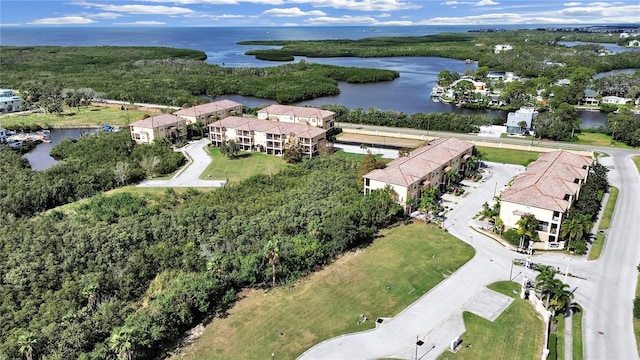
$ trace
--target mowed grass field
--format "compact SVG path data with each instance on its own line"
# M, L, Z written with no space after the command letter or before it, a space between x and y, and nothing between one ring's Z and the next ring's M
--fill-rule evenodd
M230 159L223 155L219 149L211 147L209 153L212 159L211 163L199 178L206 180L222 180L227 179L231 182L238 182L257 174L261 174L272 175L289 165L280 157L257 152L242 152L236 159Z
M77 127L100 126L107 124L114 126L123 126L129 123L142 119L145 114L153 116L157 114L136 110L119 110L119 108L91 106L83 106L78 109L65 107L62 115L35 113L6 116L0 117L0 122L4 127L25 126L25 128L38 126L46 128L51 126L66 127Z
M537 159L540 152L531 151L489 147L479 146L475 146L483 155L483 160L493 162L526 166Z
M294 359L315 344L338 335L374 328L375 318L394 316L440 282L473 257L474 249L434 226L416 223L382 231L381 236L368 247L347 253L325 268L302 279L290 286L280 287L270 291L258 290L245 291L243 298L229 311L229 317L214 319L206 328L203 335L191 345L170 358L174 360L183 359L270 359L272 352L276 359ZM368 319L364 324L356 324L363 313Z
M486 359L510 359L529 360L540 359L544 340L544 323L536 312L531 304L519 298L520 284L513 282L504 281L492 284L488 287L493 290L514 298L513 303L493 322L468 312L463 313L466 331L461 337L463 342L456 354L446 350L439 358L440 360L467 359L471 360ZM470 343L471 347L466 346Z
M588 145L602 147L610 147L624 149L633 149L633 147L627 145L621 142L616 141L612 142L612 139L610 135L598 133L589 133L585 132L577 135L578 140L573 143L584 145Z

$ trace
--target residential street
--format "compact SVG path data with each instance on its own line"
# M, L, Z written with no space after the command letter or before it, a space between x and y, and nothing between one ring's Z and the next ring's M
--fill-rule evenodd
M387 357L414 359L416 349L421 359L434 359L448 347L459 326L453 319L464 309L464 304L489 283L508 279L512 259L521 255L506 249L490 239L472 230L468 225L483 203L491 198L495 189L501 189L518 170L515 166L490 164L491 178L480 186L447 216L446 226L451 234L472 245L476 250L476 256L464 266L391 320L386 320L375 330L340 336L317 345L301 355L300 359L365 359ZM582 258L560 253L545 253L533 256L533 262L554 266L572 275L565 278L575 292L575 300L584 308L583 337L585 359L638 359L632 325L632 307L638 273L636 266L640 261L640 247L637 236L640 232L640 178L630 156L640 154L637 150L619 150L571 144L567 147L583 150L596 150L611 155L600 159L601 163L610 168L609 181L621 190L602 256L598 261L587 261ZM535 273L517 266L514 270L515 281L522 281L522 276L535 277ZM501 141L525 144L529 142L516 139L499 139ZM416 348L416 335L426 343ZM379 314L382 318L390 314ZM400 132L406 129L393 129Z

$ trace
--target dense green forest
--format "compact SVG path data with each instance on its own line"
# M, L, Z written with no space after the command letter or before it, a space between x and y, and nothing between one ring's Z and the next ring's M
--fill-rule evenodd
M1 87L19 89L26 105L39 100L42 88L61 88L55 95L60 95L63 89L91 89L100 97L125 101L181 106L206 101L198 97L204 95L213 97L230 94L235 94L275 100L282 103L289 103L339 93L338 81L357 83L387 81L397 78L400 74L390 70L368 69L306 63L302 61L298 63L272 67L226 67L204 63L206 56L202 51L166 48L144 47L17 47L1 46L0 51L0 66L3 70L3 76L0 82Z
M365 197L356 183L357 162L339 157L308 159L271 176L255 176L238 185L233 185L207 193L190 190L180 194L170 190L163 194L138 196L127 193L94 196L89 200L72 206L41 213L43 209L116 186L114 170L118 163L131 163L130 180L141 178L139 157L160 152L152 146L137 147L121 139L119 133L106 133L96 136L85 136L76 142L66 141L56 147L54 154L67 160L45 172L33 172L21 156L5 147L0 148L1 183L0 228L0 294L0 358L16 358L77 359L151 358L160 354L196 322L211 314L222 314L235 299L237 290L246 287L263 287L290 282L326 263L345 250L370 242L379 229L395 222L403 216L402 208L392 201L390 194L379 192Z
M100 132L85 136L77 140L66 138L53 148L51 154L55 158L64 161L45 171L35 171L31 169L28 160L18 154L5 145L0 145L0 214L9 215L16 217L30 216L41 211L48 209L131 183L136 183L148 176L171 173L184 164L185 158L180 152L174 152L169 143L161 142L151 146L135 144L127 130L119 132Z
M520 75L533 77L540 76L552 77L549 72L557 71L557 67L549 64L562 63L569 68L584 66L598 72L630 68L640 68L640 51L634 51L605 56L598 56L603 47L598 45L569 47L557 43L562 41L577 40L592 41L596 34L584 34L569 32L558 32L535 30L513 30L500 32L462 33L445 33L433 35L409 37L390 37L366 38L358 40L332 40L298 41L273 40L267 41L242 41L241 45L261 45L282 46L278 49L250 50L245 53L266 60L291 60L293 56L322 57L383 57L406 56L433 56L465 60L470 59L478 61L479 66L487 66L490 70L513 71ZM495 54L494 46L500 44L512 44L514 49ZM600 33L601 42L612 42L611 38Z

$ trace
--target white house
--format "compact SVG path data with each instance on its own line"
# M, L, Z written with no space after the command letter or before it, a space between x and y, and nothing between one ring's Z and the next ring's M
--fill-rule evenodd
M628 46L631 47L640 47L640 40L635 39L630 41L629 40Z
M7 132L5 128L0 127L0 144L5 143L7 138Z
M132 139L137 143L144 144L144 143L151 144L158 138L167 138L172 141L176 141L181 139L185 139L187 134L187 120L178 116L170 114L162 114L155 116L139 120L130 124L130 130Z
M516 75L512 72L489 72L486 77L490 80L501 80L506 83L518 80L520 80L520 77Z
M615 96L604 96L606 97L602 97L602 103L607 104L622 105L626 104L629 100L621 97Z
M20 110L21 104L21 98L15 95L13 91L9 89L0 89L0 112L16 112Z
M533 119L537 116L538 112L532 107L523 107L513 112L508 113L507 120L507 132L511 134L528 133L531 129ZM521 129L520 122L525 122L526 125L524 129Z
M499 44L494 46L494 53L497 54L503 51L508 51L513 49L513 46L509 44Z

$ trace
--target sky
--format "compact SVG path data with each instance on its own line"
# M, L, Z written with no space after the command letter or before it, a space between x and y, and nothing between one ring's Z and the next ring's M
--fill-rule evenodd
M73 0L66 1L49 0L0 0L0 26L104 26L108 27L125 26L162 26L166 27L221 26L349 26L474 25L510 25L525 24L574 25L640 23L640 0L602 1L522 0L264 0Z

